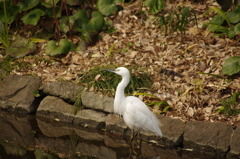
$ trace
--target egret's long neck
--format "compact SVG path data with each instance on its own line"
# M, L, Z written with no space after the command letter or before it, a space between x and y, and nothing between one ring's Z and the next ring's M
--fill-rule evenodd
M128 84L130 80L130 76L131 75L122 77L122 81L118 84L116 91L114 103L114 112L120 115L123 115L123 113L125 109L125 104L122 102L126 101L123 99L125 99L124 90Z
M129 77L123 77L122 80L118 85L116 91L115 100L117 96L117 99L123 99L125 97L124 92L124 90L127 86L130 80Z

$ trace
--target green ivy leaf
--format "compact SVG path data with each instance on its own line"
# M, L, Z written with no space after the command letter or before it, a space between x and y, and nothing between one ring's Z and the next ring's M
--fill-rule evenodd
M87 15L86 10L78 10L75 14L69 17L71 19L74 21L74 26L78 28L82 28L82 26L84 23L88 23L89 20Z
M85 10L78 10L76 13L71 16L67 17L69 18L70 27L72 28L73 24L75 28L82 28L82 24L84 23L88 23L89 20L88 19L87 14ZM67 33L69 30L69 25L67 20L68 20L66 16L63 16L60 21L60 27L61 31L64 31L62 32Z
M22 21L26 24L33 25L37 25L38 21L42 15L43 16L45 14L44 11L43 11L40 9L35 9L31 11L21 18Z
M222 24L224 21L224 19L221 15L217 14L217 16L216 14L210 22L210 24L222 25Z
M54 17L55 16L54 13L55 15L53 8L45 8L44 10L46 15L51 16L49 17ZM61 11L60 7L56 7L55 9L56 15L56 17L60 17L61 15Z
M226 16L224 11L218 8L214 7L210 7L210 8L218 13L217 15L220 16L225 20L226 20L226 21L230 27L230 22L227 16ZM216 16L215 15L215 17L216 17ZM220 24L219 23L219 25L220 25Z
M85 4L84 3L84 1L76 0L67 0L67 2L66 3L70 6L77 6Z
M238 23L238 24L234 26L234 31L238 34L240 34L240 23Z
M116 1L112 0L98 0L96 6L97 8L103 15L107 16L113 14L116 10L117 12L118 8L116 4Z
M59 27L62 32L67 33L69 31L69 27L68 23L67 18L68 17L64 16L60 19L60 23ZM70 27L72 27L71 23L70 22Z
M12 4L11 1L7 1L6 4L6 8L7 16L6 14L7 18L5 20L4 13L4 9L1 9L0 12L0 21L4 22L8 22L6 23L11 24L15 19L15 18L19 12L20 11L20 7Z
M20 36L17 36L14 42L13 41L9 48L7 48L7 55L9 55L16 58L19 58L24 56L35 51L36 50L36 46L34 42L29 41L29 40L24 38Z
M71 17L70 18L74 20L74 25L76 29L80 32L81 32L81 37L85 42L89 42L93 39L91 39L92 36L97 34L102 28L104 24L104 19L103 15L99 12L96 11L92 12L91 18L90 21L87 15L85 10L80 10L77 12Z
M227 33L227 35L229 38L233 38L235 36L236 32L234 30L234 26L230 27Z
M144 5L150 8L150 13L155 14L161 11L164 7L164 0L146 0L144 3Z
M240 11L240 6L236 7L231 11L228 11L226 14L227 17L231 23L238 23L240 20L240 13L239 15Z
M58 45L56 45L56 42L52 40L47 43L46 48L46 54L50 55L51 56L59 55L62 54L66 54L70 51L71 47L72 44L66 39L62 39L60 40Z
M52 4L53 0L46 0L40 3L42 4L42 5L48 8L52 8L50 7L56 6L56 4L60 1L58 0L54 0L54 4L53 6L53 2Z
M102 28L104 23L104 19L103 15L99 12L96 11L92 13L92 17L89 21L88 24L91 29L94 29L98 31L102 29L100 28Z
M230 75L230 76L239 72L240 70L240 56L236 56L228 58L225 62L224 62L222 70L224 74L229 75Z
M227 28L220 25L214 24L209 23L208 25L208 29L213 32L217 31L218 32L222 32L226 34L228 33L228 29Z
M26 11L33 8L33 7L37 6L37 5L39 2L39 0L24 0L22 1L17 4L21 9L22 11Z
M239 13L231 12L227 12L226 15L231 23L238 23L240 21L240 17Z

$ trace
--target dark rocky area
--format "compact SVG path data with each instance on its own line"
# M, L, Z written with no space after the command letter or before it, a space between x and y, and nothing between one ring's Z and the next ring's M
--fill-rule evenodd
M59 123L64 122L90 129L96 130L101 129L105 129L107 132L124 136L130 136L130 131L125 124L121 117L113 114L113 98L108 97L89 92L79 91L83 88L71 82L64 81L42 84L40 77L9 75L0 83L0 109L8 111L19 112L23 114L27 117L31 114L36 112L37 118L45 118L59 122ZM161 115L157 115L162 124L161 129L163 133L163 138L157 138L147 133L143 133L143 139L149 141L153 139L157 141L158 144L161 144L167 147L181 147L194 150L193 151L201 152L221 158L221 156L225 156L228 158L236 158L240 157L240 126L236 128L228 124L219 122L213 123L201 121L192 121L185 123L179 119L168 117ZM64 134L64 131L58 131L59 127L55 127L48 131L45 126L43 133L53 136L58 136L60 132ZM74 112L74 107L72 103L77 100L80 96L84 108L75 113ZM21 128L21 120L16 123L11 123L10 125L14 125L16 128L12 130L6 138L11 138L11 133L15 133L16 129ZM11 126L7 125L1 125L0 128L4 131L10 131ZM42 97L35 97L33 92L37 90L43 92ZM96 150L103 151L104 147L96 148ZM21 131L17 130L20 136L24 136ZM46 144L44 139L37 141ZM97 140L104 140L102 136ZM44 127L41 123L39 127ZM35 102L40 99L42 100L39 102ZM32 143L27 141L29 145Z

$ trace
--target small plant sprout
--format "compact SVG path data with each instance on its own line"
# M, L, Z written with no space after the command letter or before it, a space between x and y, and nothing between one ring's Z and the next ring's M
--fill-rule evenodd
M238 100L239 102L239 97L240 93L235 93L237 92L233 93L234 94L225 100L221 99L220 100L220 106L221 104L220 108L218 108L216 113L222 114L229 117L230 116L234 116L239 114L240 113L240 109L238 108L237 107L238 103L239 104Z
M79 95L78 93L77 98L74 104L74 109L73 110L74 114L77 114L78 111L82 109L83 109L82 100L81 96L84 91L84 89L81 89Z
M160 30L162 33L164 28L165 29L165 33L168 34L173 35L173 32L179 31L181 34L182 37L185 33L185 30L187 26L191 21L190 17L193 15L194 17L194 22L197 26L198 25L197 20L196 14L194 10L195 9L193 9L189 7L184 7L184 8L179 6L178 8L172 11L170 11L166 14L160 15L158 18Z
M40 97L40 95L39 90L35 90L34 93L35 98L36 97Z

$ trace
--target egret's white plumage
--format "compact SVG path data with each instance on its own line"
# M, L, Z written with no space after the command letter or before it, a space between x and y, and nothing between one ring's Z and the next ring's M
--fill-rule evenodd
M152 133L156 134L154 135L162 136L162 133L159 127L160 126L160 122L159 121L156 117L149 109L139 98L132 96L125 97L124 92L124 90L130 81L130 74L129 70L123 67L120 67L114 70L106 69L104 70L108 71L113 72L121 76L122 76L122 80L118 85L116 91L114 102L114 112L117 114L122 115L125 122L128 127L133 130L140 131L146 131Z

